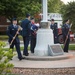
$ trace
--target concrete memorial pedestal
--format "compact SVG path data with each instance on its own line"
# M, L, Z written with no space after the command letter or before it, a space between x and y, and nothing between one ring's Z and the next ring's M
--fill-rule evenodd
M42 56L47 56L48 54L48 44L54 44L53 41L54 43L53 38L53 34L51 29L49 29L49 27L48 22L41 22L41 26L42 28L38 30L37 34L37 38L36 42L37 40L36 46L34 52L35 55Z
M50 29L50 24L49 25L47 20L47 0L43 0L43 18L40 24L41 25L41 29L38 30L38 32L37 32L37 40L36 40L36 46L34 50L34 53L36 56L48 56L50 53L47 52L52 52L52 51L49 51L48 44L50 46L50 45L54 45L54 38L53 38L53 33L52 30ZM53 50L50 48L50 50ZM53 54L53 55L55 55ZM62 51L61 52L62 52ZM62 53L63 54L63 53Z
M34 52L35 55L38 56L49 56L62 55L63 53L63 51L59 43L58 45L54 44L54 42L53 33L51 29L49 29L49 25L48 22L42 22L41 25L42 28L38 30L37 34L37 38L36 42L37 40L36 46Z

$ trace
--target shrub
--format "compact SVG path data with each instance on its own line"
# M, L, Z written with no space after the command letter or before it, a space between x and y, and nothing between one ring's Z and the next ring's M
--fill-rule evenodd
M12 59L13 55L12 50L5 51L3 47L5 46L5 43L1 41L0 42L0 75L6 75L11 72L11 68L12 69L14 65L8 62Z

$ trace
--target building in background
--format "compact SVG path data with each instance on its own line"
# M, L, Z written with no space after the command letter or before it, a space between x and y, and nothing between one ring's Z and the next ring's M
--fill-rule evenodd
M0 16L0 34L4 33L6 31L7 27L11 22L4 16Z

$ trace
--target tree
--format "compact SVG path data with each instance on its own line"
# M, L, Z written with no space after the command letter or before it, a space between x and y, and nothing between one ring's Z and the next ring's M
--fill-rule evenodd
M41 12L42 10L41 11L42 7L42 0L0 0L0 15L6 16L10 21L13 17L16 17L20 19L21 19L25 18L25 14L28 13L29 13L33 16L36 14ZM50 13L53 12L60 12L61 5L64 4L60 1L62 0L48 0L48 10Z
M5 16L10 20L14 17L16 17L20 18L25 17L23 16L27 13L31 13L32 15L36 13L40 12L41 3L40 5L41 1L39 0L35 1L37 0L0 0L0 15Z
M63 4L64 3L60 0L48 0L48 12L51 13L60 13L60 10Z
M34 0L31 0L27 1L25 0L25 5L23 9L26 10L25 13L29 12L30 14L34 16L35 14L40 12L41 10L41 0L36 0L38 1Z
M24 13L22 13L22 9L21 9L24 5L23 6L22 1L14 0L0 0L0 4L2 8L3 7L0 11L0 15L5 16L10 20L14 17L22 16Z
M63 5L61 9L61 13L63 14L63 19L65 20L66 19L70 19L70 21L71 21L73 25L72 26L72 31L75 32L75 2L74 1L67 4L68 5Z

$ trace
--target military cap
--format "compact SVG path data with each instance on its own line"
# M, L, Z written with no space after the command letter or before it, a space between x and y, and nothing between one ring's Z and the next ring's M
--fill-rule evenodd
M29 17L31 15L28 13L27 12L26 17Z

